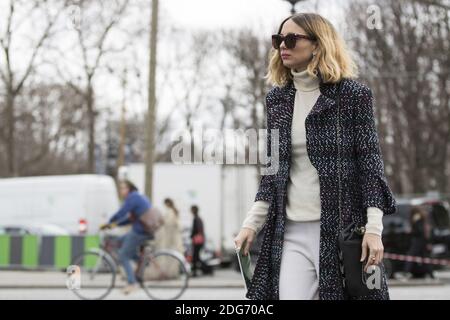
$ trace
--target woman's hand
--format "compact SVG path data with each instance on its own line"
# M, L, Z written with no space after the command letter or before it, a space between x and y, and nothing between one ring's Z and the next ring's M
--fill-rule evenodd
M363 238L362 247L362 251L361 262L365 260L368 253L369 257L363 271L367 272L368 267L372 265L378 265L383 259L384 248L382 243L381 236L371 233L365 233Z
M254 230L249 228L243 227L240 231L238 235L234 238L235 248L239 250L245 241L244 256L247 256L251 246L255 238L256 234Z

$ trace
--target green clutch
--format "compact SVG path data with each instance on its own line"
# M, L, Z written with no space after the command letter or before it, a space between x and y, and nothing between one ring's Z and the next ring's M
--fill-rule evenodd
M245 246L245 244L246 243L242 244L240 249L236 249L236 252L239 264L242 277L243 277L246 289L247 290L250 284L253 274L253 272L251 262L250 253L246 256L243 255L243 251Z

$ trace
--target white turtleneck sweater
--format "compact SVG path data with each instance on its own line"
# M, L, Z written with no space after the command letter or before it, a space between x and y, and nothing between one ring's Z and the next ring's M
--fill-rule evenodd
M294 221L315 221L320 220L321 208L319 178L316 169L311 163L307 153L306 143L305 120L320 95L319 84L319 79L308 74L306 70L298 71L291 69L292 74L296 91L291 133L292 149L291 165L288 184L286 211L287 219ZM264 224L267 216L269 204L267 201L255 201L246 218L243 223L242 227L246 227L251 229L258 233ZM378 208L370 206L367 210L368 221L366 225L366 232L377 234L381 236L383 227L382 222L383 212Z

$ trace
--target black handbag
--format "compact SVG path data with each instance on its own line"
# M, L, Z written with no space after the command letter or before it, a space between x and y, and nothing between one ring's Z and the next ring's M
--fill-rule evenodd
M376 289L370 289L367 285L367 278L371 275L364 271L364 267L367 262L367 258L361 262L360 260L362 253L362 242L366 227L354 221L342 229L341 228L343 223L341 209L341 166L340 145L341 141L340 130L340 114L339 109L342 80L338 85L337 100L336 98L337 108L337 129L338 173L339 193L338 197L339 223L338 246L340 265L340 270L343 280L343 285L345 292L347 298L354 296L361 296L369 294ZM385 272L381 262L379 265L381 272ZM380 279L384 279L383 274Z

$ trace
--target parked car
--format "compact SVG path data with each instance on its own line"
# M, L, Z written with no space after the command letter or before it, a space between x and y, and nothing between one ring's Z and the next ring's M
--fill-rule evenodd
M403 198L396 199L398 208L398 213L391 215L383 216L383 239L384 251L388 253L407 254L410 246L411 237L410 213L412 206L420 206L426 211L426 220L430 227L430 236L429 241L432 247L429 257L448 259L450 258L450 211L448 202L438 198L423 197L423 198ZM394 277L396 272L404 270L405 265L405 261L386 259L383 260L390 278ZM412 277L421 277L425 275L425 269L416 264L412 271ZM444 266L432 265L433 270L441 269Z

